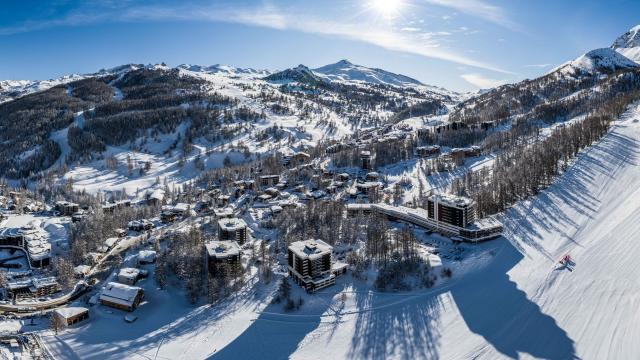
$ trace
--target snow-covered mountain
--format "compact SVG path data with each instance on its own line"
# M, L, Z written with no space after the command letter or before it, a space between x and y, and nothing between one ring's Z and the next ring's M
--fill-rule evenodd
M603 48L593 50L552 70L550 73L559 73L567 75L576 75L587 74L592 75L598 73L602 73L611 72L622 69L630 69L640 67L638 64L611 48Z
M316 74L320 74L325 77L333 81L351 81L378 84L400 86L408 86L423 85L420 81L401 74L397 74L376 68L371 68L354 64L345 59L338 62L314 69L313 70Z
M41 80L4 80L0 81L0 103L2 103L29 94L45 90L55 86L83 79L86 76L74 74L72 75L67 75L57 79Z
M181 64L176 68L187 70L194 72L201 72L215 74L220 73L230 75L254 75L257 77L268 76L271 72L267 70L262 70L250 68L242 68L221 64L217 64L210 66L197 65L185 64Z
M640 25L637 25L621 36L615 40L611 48L615 50L626 57L636 62L640 63Z
M306 66L301 64L294 68L287 69L270 75L264 78L264 80L272 82L280 82L285 83L294 82L307 84L312 85L317 85L330 82L328 80L319 76L313 71Z

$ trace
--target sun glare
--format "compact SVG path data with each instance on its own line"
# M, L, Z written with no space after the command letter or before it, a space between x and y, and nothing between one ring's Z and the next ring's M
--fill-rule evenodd
M401 10L403 6L403 0L371 0L370 3L371 8L379 14L385 16L393 16L398 15Z

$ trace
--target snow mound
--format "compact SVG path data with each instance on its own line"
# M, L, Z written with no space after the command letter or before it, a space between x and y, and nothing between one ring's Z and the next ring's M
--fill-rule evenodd
M419 81L407 76L390 72L376 68L370 68L352 63L347 60L342 60L336 63L327 65L313 70L316 74L320 74L333 81L350 81L371 83L376 84L400 86L409 86L424 85Z
M635 62L640 63L640 25L637 25L621 36L615 40L611 48L615 50L619 53L628 58L635 61Z

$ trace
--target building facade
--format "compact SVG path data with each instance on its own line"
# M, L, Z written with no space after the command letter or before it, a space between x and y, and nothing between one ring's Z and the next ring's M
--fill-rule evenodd
M241 245L245 243L248 235L248 228L246 223L244 220L237 218L225 218L218 220L218 237L220 241L234 241Z
M336 279L332 271L332 254L333 248L322 240L306 240L292 243L288 248L288 268L289 274L295 282L309 292L313 292L331 285L335 284Z

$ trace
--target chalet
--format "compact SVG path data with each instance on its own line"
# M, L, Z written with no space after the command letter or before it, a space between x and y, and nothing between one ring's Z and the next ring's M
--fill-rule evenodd
M210 201L198 201L195 206L195 210L199 213L207 213L210 211L211 203Z
M357 183L356 186L357 190L361 193L368 196L370 198L375 198L378 194L379 192L382 188L382 183L375 181L366 181L368 182L361 183Z
M232 208L227 207L225 208L220 208L214 209L214 214L215 218L219 219L230 218L234 217L234 213Z
M435 155L439 155L441 153L441 149L439 145L435 145L431 146L425 146L417 147L416 150L416 155L420 157L427 157Z
M70 326L89 318L89 309L82 307L65 307L53 310L53 315L57 322L65 326Z
M293 242L288 248L288 268L289 274L297 284L304 288L309 292L313 292L331 285L335 284L336 278L332 271L332 247L323 241L319 240L308 240L304 241Z
M162 189L156 189L152 191L147 193L146 200L146 204L150 206L159 207L163 205L164 205L165 199L165 191Z
M140 265L151 264L155 262L157 256L156 251L150 250L141 250L138 254L138 264Z
M306 163L310 160L311 156L308 154L304 152L296 152L296 153L289 155L287 155L283 156L282 161L283 166L291 166L293 167L305 164Z
M29 290L33 294L38 297L46 296L60 291L60 287L55 277L45 277L41 278L32 278L32 285Z
M133 311L140 303L144 296L144 292L142 288L113 282L109 282L103 289L99 297L100 303L103 305L127 311Z
M271 195L265 193L258 196L257 195L257 200L262 203L266 203L267 202L273 198Z
M169 223L173 222L177 220L178 216L177 214L170 210L163 210L160 215L160 219L162 223Z
M16 296L22 294L31 294L30 288L32 287L32 283L31 279L23 279L17 280L7 282L4 287L9 296Z
M348 145L339 143L327 147L325 151L328 154L334 154L339 152L349 147Z
M476 157L481 155L481 148L478 146L470 146L472 147L464 148L463 150L466 157Z
M134 220L129 222L128 225L129 230L139 232L150 230L154 228L154 224L150 221L145 219L140 219L142 220Z
M113 237L111 238L107 238L104 242L104 247L106 250L105 252L110 250L114 248L117 243L120 239L121 238Z
M84 259L87 263L94 265L98 263L104 256L105 255L99 252L90 252L88 253L87 253Z
M237 218L227 218L218 220L218 237L220 241L235 241L240 244L244 244L247 238L248 234L248 228L246 223L244 220Z
M277 190L281 191L285 189L288 185L288 181L286 180L282 180L276 184L275 187Z
M213 188L209 190L207 194L210 198L214 199L218 197L221 193L221 190L217 188Z
M273 197L276 197L280 195L280 191L277 189L273 187L269 188L268 188L263 191L264 193L269 195Z
M79 211L79 205L77 204L65 201L59 201L55 203L55 210L59 212L61 215L66 216L70 216Z
M228 195L219 195L216 199L216 206L219 207L224 207L228 205L229 204L230 196Z
M130 207L131 205L131 201L129 200L123 200L113 203L109 203L102 206L102 208L103 212L108 213L112 213L118 210L122 209L126 207Z
M366 174L365 179L367 181L378 181L380 177L379 173L377 172L370 172Z
M129 285L134 285L140 276L140 270L136 268L122 268L119 272L117 278L119 283Z
M83 278L90 273L91 269L91 267L87 265L79 265L75 267L74 268L74 275L78 278Z
M87 215L85 211L83 210L79 210L79 211L72 214L72 222L79 222L83 220Z
M279 183L280 179L280 175L263 175L259 177L259 184L261 188L272 187Z
M15 202L20 202L22 195L20 192L12 191L10 192L9 193L9 197Z

